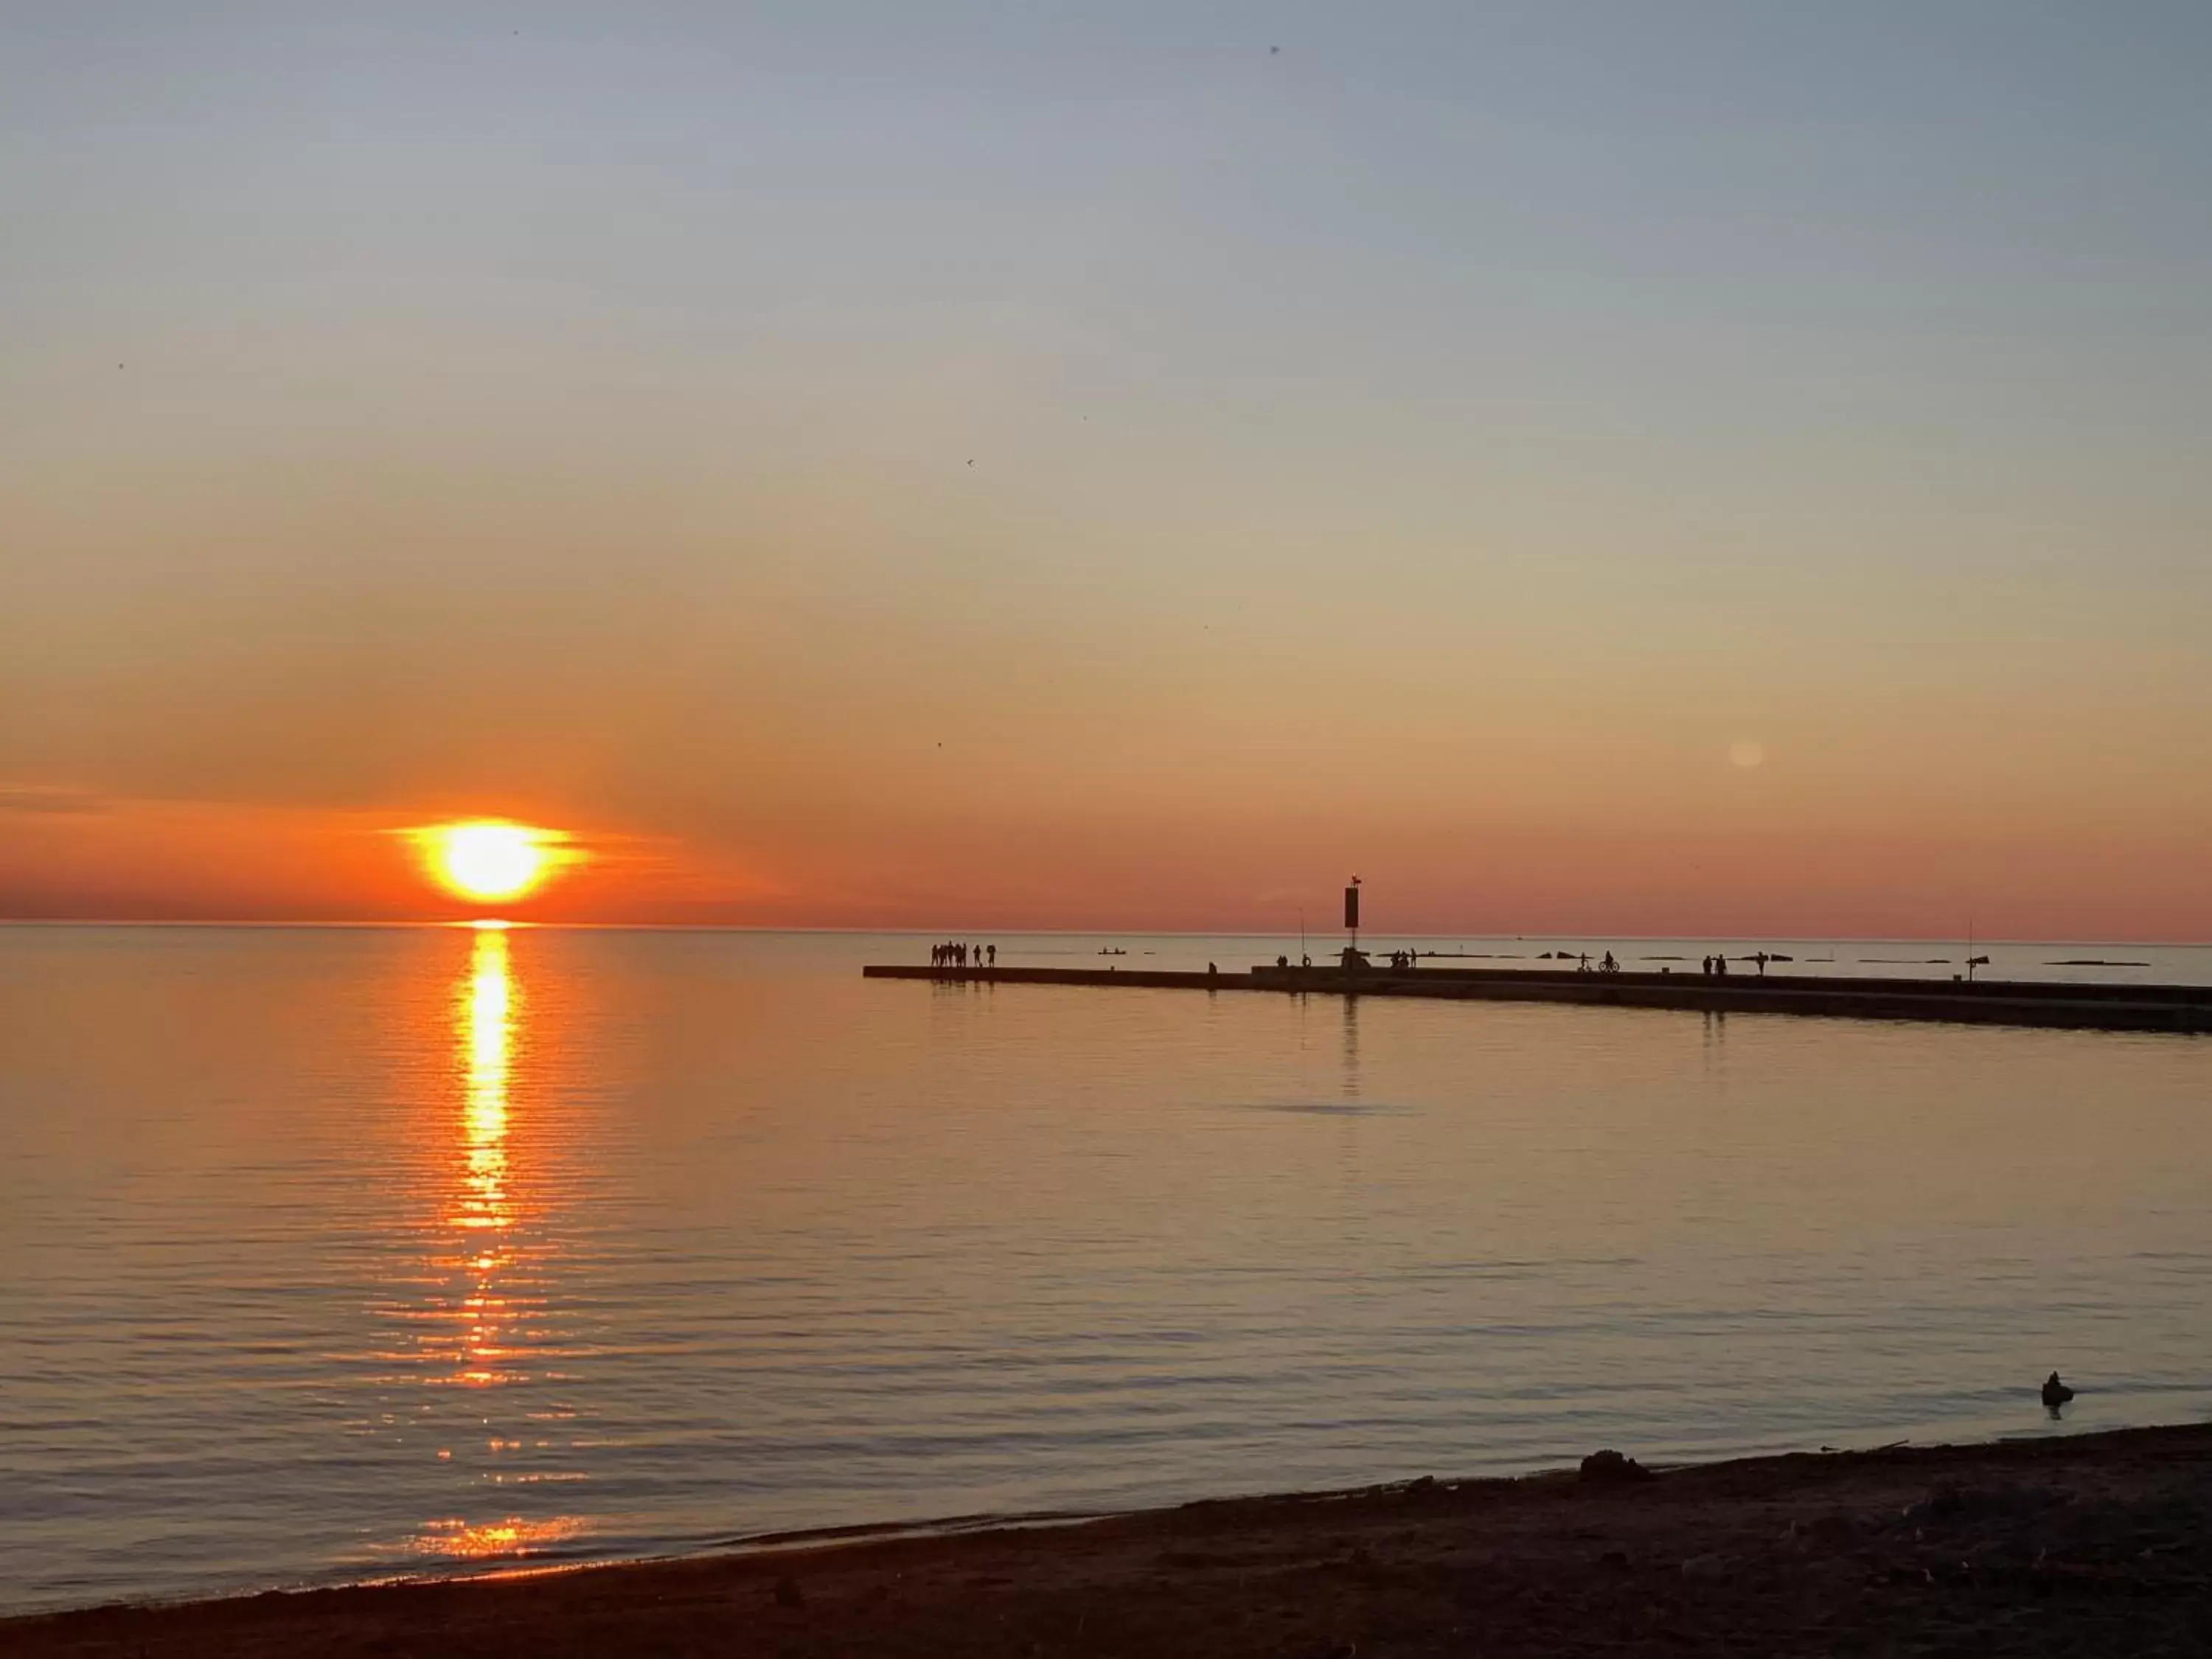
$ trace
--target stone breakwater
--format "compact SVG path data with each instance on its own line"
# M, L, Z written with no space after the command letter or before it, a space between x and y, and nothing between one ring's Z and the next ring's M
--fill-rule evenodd
M2212 1033L2212 988L1831 976L1562 972L1508 969L1344 967L1334 963L1308 967L1260 965L1239 971L1000 967L934 968L918 964L869 964L864 976L971 985L1021 985L1424 998L1459 1000L1528 1001L1684 1011L1712 1014L1758 1013L2148 1032Z

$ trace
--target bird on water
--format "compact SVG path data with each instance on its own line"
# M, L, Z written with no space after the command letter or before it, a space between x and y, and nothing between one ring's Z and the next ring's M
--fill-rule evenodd
M2075 1392L2073 1389L2063 1383L2057 1372L2054 1370L2044 1382L2040 1391L2042 1404L2053 1411L2074 1399Z

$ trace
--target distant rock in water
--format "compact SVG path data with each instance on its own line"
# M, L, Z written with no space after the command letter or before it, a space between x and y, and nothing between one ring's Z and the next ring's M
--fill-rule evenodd
M1634 1460L1613 1449L1601 1449L1583 1459L1579 1468L1580 1479L1595 1483L1618 1484L1652 1479L1651 1472Z
M2060 959L2049 962L2045 964L2053 966L2116 968L2140 968L2150 966L2149 963L2141 961L2084 958L2081 959Z

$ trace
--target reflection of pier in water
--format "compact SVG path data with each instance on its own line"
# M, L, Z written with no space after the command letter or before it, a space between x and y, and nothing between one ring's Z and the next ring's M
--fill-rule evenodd
M1726 1013L1740 1012L2141 1031L2212 1032L2212 987L1878 978L1808 975L1712 978L1690 974L1558 972L1522 969L1284 967L1256 966L1246 971L1212 973L1141 969L1129 971L1048 968L937 968L919 964L871 964L862 969L865 977L982 984L1022 984L1425 998L1451 1000L1529 1001Z

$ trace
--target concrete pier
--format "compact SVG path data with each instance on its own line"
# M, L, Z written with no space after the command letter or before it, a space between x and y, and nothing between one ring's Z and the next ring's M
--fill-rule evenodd
M2212 1032L2212 987L2083 984L1798 975L1707 977L1695 974L1590 973L1478 968L1369 969L1351 973L1333 963L1309 968L1263 966L1216 974L1147 969L998 968L933 969L926 965L878 964L863 967L864 976L961 984L1003 984L1548 1002L1723 1013L1759 1013L2148 1032Z

